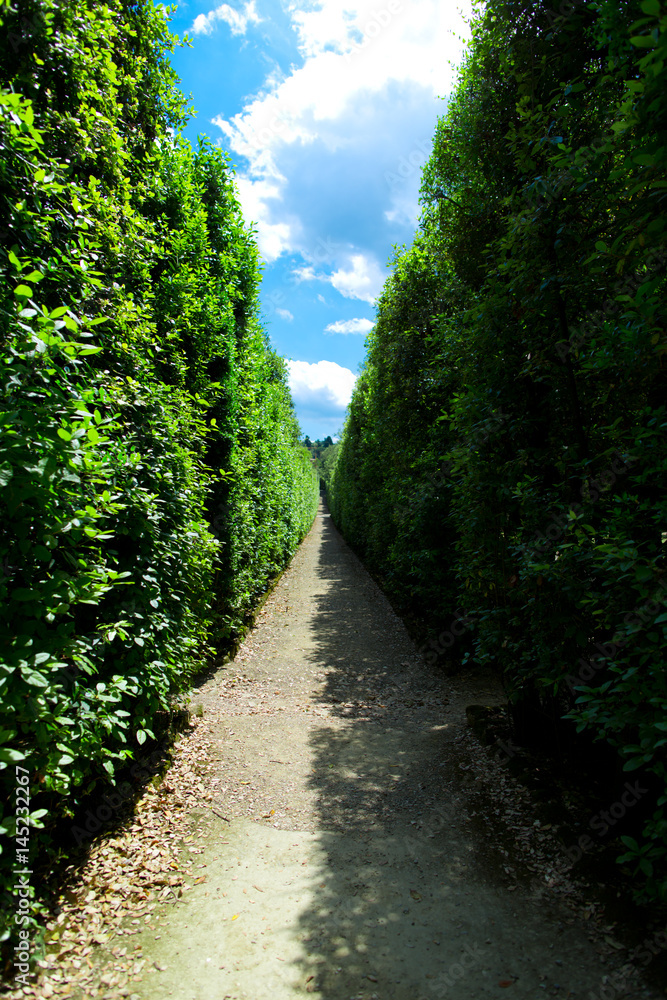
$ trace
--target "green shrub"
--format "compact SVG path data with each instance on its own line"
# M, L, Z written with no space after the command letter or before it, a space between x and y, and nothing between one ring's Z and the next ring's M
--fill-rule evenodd
M574 5L492 0L473 24L473 40L454 96L436 130L433 153L423 172L421 229L412 247L400 252L381 298L365 370L355 390L331 488L334 519L404 607L428 621L435 638L424 650L438 649L437 631L463 615L465 636L440 650L452 660L493 665L504 683L517 727L557 743L565 716L581 731L613 747L626 771L640 768L658 795L642 834L624 841L644 897L667 899L667 690L665 686L666 611L667 437L665 342L667 147L665 143L667 11L660 0Z
M42 1L0 6L7 44L0 54L0 195L5 222L0 259L0 764L4 795L1 889L6 905L1 935L14 931L11 892L16 826L14 791L16 765L29 772L33 797L31 863L47 864L52 825L100 781L113 781L118 768L152 733L156 712L165 711L214 652L228 652L243 630L254 601L290 556L312 523L318 498L315 477L301 447L283 362L272 353L256 319L260 271L253 233L244 225L225 154L203 142L195 152L178 134L187 114L168 58L174 44L163 11L142 0L134 5Z

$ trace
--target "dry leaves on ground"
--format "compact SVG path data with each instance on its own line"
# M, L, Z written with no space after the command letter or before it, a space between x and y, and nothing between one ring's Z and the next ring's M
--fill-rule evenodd
M134 946L131 939L145 926L159 934L158 903L174 903L195 883L203 879L202 851L193 832L193 810L199 818L213 797L202 780L202 763L210 754L209 723L203 719L192 719L189 730L173 745L173 761L163 782L148 786L137 804L134 815L110 836L101 835L93 844L84 865L66 868L64 888L57 908L46 924L46 951L37 964L37 974L30 987L3 993L7 1000L64 998L103 997L109 1000L132 996L144 972L159 973L158 967L145 968L140 946ZM94 946L105 945L103 952Z

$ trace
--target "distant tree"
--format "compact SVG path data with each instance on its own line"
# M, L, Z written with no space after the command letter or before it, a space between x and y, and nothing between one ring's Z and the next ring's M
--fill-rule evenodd
M339 444L332 443L327 447L323 447L317 458L316 467L321 479L327 484L329 483L336 461L339 448ZM325 439L331 441L331 438Z
M312 449L313 445L308 435L307 434L304 440L304 446L309 449Z

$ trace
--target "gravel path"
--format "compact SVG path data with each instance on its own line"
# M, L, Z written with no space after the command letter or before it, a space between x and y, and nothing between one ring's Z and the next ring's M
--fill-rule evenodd
M130 997L140 1000L289 1000L308 995L325 1000L480 1000L487 997L541 998L549 995L576 1000L649 997L622 949L569 880L561 846L530 815L530 805L508 777L500 755L480 746L465 725L466 704L499 704L503 698L491 678L479 676L454 683L424 665L389 603L338 534L325 508L321 508L312 530L264 606L236 658L192 695L204 712L196 727L179 741L173 767L158 790L150 789L151 821L134 823L132 834L155 846L152 881L139 896L152 903L102 936L81 996ZM516 831L517 849L509 852L495 835L506 819ZM99 854L112 861L124 842L118 837ZM159 869L189 875L175 894L179 878L160 877ZM56 977L53 995L66 995ZM494 794L492 810L482 804Z

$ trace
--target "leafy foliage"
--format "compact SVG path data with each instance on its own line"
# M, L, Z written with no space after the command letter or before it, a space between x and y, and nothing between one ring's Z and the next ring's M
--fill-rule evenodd
M4 3L0 7L6 44L0 52L0 215L3 219L0 293L0 765L5 792L0 834L15 836L14 766L30 771L33 795L31 844L48 851L50 825L98 779L112 780L116 770L153 731L155 712L168 708L213 650L230 650L265 584L284 564L313 522L318 486L293 413L284 364L270 349L256 318L260 273L254 235L243 223L226 156L203 141L195 152L178 134L188 115L168 59L175 43L162 9L149 2L49 0ZM11 885L12 873L4 867L0 887Z
M323 440L318 440L311 442L309 438L304 439L304 445L309 451L321 481L326 485L330 482L331 477L337 458L339 447L339 442L334 443L330 435Z
M473 38L455 96L436 130L433 153L423 173L421 229L412 247L401 249L379 302L377 326L369 337L367 362L353 399L332 484L332 513L343 531L406 609L426 615L434 631L465 614L465 633L445 655L492 665L503 678L518 731L558 737L562 717L616 749L626 770L641 769L660 790L640 841L626 843L647 896L667 898L667 696L664 653L667 637L666 520L667 436L665 340L667 149L665 122L667 10L661 1L562 4L491 0L474 23Z

